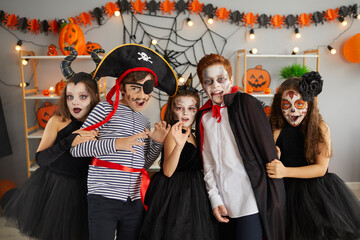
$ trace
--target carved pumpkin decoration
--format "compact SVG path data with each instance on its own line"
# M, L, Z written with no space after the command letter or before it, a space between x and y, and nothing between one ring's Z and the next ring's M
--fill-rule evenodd
M262 92L264 89L269 87L270 85L271 80L270 75L266 70L262 69L262 67L263 66L259 65L254 68L248 69L246 73L246 85L252 87L254 92ZM243 83L245 87L245 85L244 78L243 79Z
M48 89L44 89L42 92L43 95L45 96L49 96L50 95L50 91Z
M356 63L360 63L360 33L357 34L353 36L348 40L346 42L344 45L343 52L344 56L349 62Z
M167 103L162 106L160 116L162 121L164 121L166 109L167 109Z
M263 108L267 117L269 117L271 111L271 107L270 106L266 106Z
M93 50L98 49L102 49L102 47L97 43L87 42L86 45L86 52L85 50L84 55L90 55Z
M44 129L49 120L56 110L57 109L57 105L52 105L51 103L47 102L45 102L43 107L39 108L38 112L37 113L37 119L39 126L40 126Z
M65 83L63 79L55 85L55 93L59 96L60 96L62 92L65 87L66 84Z
M266 88L263 90L264 94L270 94L271 92L271 88Z
M58 54L56 50L56 46L52 44L48 47L48 50L47 55L50 56L57 56Z
M246 88L246 92L250 94L253 93L253 88L252 87L248 85Z
M70 46L76 49L79 55L83 54L85 50L85 38L81 28L76 24L75 25L75 21L73 18L69 18L69 24L65 25L60 32L59 37L59 45L61 52L65 55L69 55L71 51L66 51L65 52L64 47L70 47Z

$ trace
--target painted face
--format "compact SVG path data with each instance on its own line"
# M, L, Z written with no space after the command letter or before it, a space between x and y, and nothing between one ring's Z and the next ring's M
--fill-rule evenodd
M136 111L140 111L139 112L143 110L149 101L152 95L151 93L147 94L144 93L144 90L142 84L146 83L144 82L151 79L151 75L147 75L144 79L137 81L137 84L133 84L129 83L130 84L125 84L125 91L122 91L123 97L120 101L120 103L129 106L132 110Z
M204 81L203 82L203 87L207 95L212 101L214 103L220 105L222 104L224 100L223 98L224 94L230 93L233 82L233 78L230 79L228 73L224 67L223 65L219 64L217 65L212 65L204 69L203 76Z
M300 93L294 90L288 90L283 92L282 96L281 105L281 109L284 117L290 125L291 125L295 127L299 125L303 120L307 113L308 105L308 103L302 99L302 97Z
M69 83L67 84L66 93L67 105L72 116L76 119L80 121L84 121L89 113L90 111L90 105L91 99L90 95L87 90L85 84L81 82L80 82L75 85L74 83Z
M175 106L174 111L175 119L180 121L184 123L184 127L188 127L191 126L195 119L195 116L197 111L195 98L190 96L180 96L175 98Z

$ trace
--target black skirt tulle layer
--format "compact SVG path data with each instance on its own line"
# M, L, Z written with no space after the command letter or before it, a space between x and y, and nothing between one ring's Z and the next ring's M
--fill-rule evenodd
M86 179L75 178L55 173L51 171L46 167L41 167L34 172L23 188L17 190L6 205L4 211L5 217L19 229L21 233L35 239L58 240L79 240L88 239L87 205L86 198L87 190L86 183Z
M324 177L311 179L286 179L285 184L287 195L287 240L351 240L360 239L360 203L358 199L339 177L335 174L331 173L327 173Z
M152 177L150 185L146 195L145 202L149 208L146 215L139 239L146 240L205 240L216 239L217 227L217 222L212 213L203 178L203 174L199 171L193 171L175 172L171 178L166 177L160 172L156 174Z

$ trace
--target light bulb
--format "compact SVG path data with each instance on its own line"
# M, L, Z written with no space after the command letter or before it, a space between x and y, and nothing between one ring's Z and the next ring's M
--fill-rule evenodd
M294 55L298 53L299 52L299 48L298 47L294 47L293 50L292 55Z
M254 29L250 29L250 36L249 34L250 39L255 39L255 36Z
M54 92L54 87L51 87L49 88L50 92Z
M155 46L156 44L157 46L157 42L158 43L156 39L153 39L151 42L151 44Z
M190 18L187 18L187 25L190 27L192 27L194 23L193 22Z
M213 22L213 18L209 18L208 21L209 24L213 24L214 20Z
M295 34L296 38L299 38L297 39L301 38L301 35L298 28L295 28Z
M20 51L21 50L22 40L20 40L17 42L17 46L16 44L15 49L16 51Z
M24 66L28 64L29 59L27 58L28 59L24 59L23 58L22 63Z
M114 15L117 17L121 16L120 15L120 11L116 10L118 11L115 11Z
M185 82L185 78L182 76L180 76L178 80L179 80L180 83L184 83Z
M248 52L252 54L257 54L258 52L259 51L255 48L254 48Z
M330 54L334 54L332 55L336 54L336 49L335 49L329 45L328 47L327 45L328 50L332 53Z

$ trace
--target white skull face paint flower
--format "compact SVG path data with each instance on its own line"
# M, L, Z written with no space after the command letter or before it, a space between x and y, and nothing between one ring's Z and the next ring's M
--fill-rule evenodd
M307 102L303 100L301 95L298 91L292 90L288 90L283 92L282 96L281 105L282 114L289 124L295 127L299 125L303 120L307 114L308 104Z

